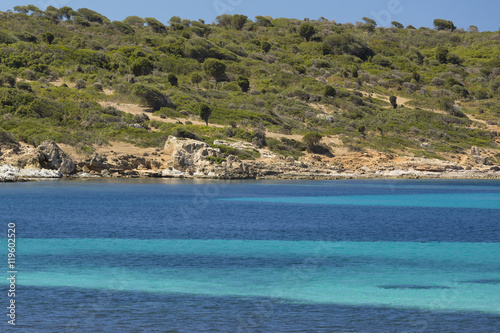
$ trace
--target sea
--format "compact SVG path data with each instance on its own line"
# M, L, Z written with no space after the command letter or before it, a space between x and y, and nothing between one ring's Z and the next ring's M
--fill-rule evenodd
M0 184L0 216L1 228L0 255L3 259L0 332L215 332L500 332L500 180L350 180L316 181L255 180L249 181L167 180L90 180L61 180ZM15 303L15 322L12 316L12 299Z

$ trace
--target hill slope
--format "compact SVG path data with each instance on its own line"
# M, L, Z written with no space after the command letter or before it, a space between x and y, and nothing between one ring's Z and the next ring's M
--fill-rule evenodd
M74 11L66 6L60 10L50 7L44 10L15 7L19 13L0 12L0 141L4 148L16 140L35 147L48 138L73 149L78 156L90 156L119 141L140 148L162 148L170 135L197 138L214 147L214 140L251 141L256 148L295 158L317 154L331 163L340 162L355 170L365 156L389 156L393 159L431 158L470 167L499 164L500 78L500 34L496 32L474 32L404 28L377 28L370 24L339 24L326 20L306 22L292 19L258 17L253 21L238 15L222 15L215 24L172 18L167 26L152 18L129 17L121 22L111 22L100 14L87 10ZM207 105L212 111L207 127L199 115L201 105ZM311 132L321 133L321 142L302 141L304 135ZM477 148L482 158L471 158L470 150ZM257 158L251 154L240 154L242 158Z

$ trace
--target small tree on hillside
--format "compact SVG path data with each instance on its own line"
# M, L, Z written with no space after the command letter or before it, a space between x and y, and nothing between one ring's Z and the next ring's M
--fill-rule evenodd
M167 78L169 82L172 86L177 87L178 85L178 79L176 75L172 73L169 73Z
M153 87L142 84L135 84L133 89L132 94L140 98L142 103L147 106L152 108L154 110L158 110L163 107L174 107L170 99L159 90Z
M207 126L209 125L209 118L211 117L212 111L210 107L206 104L203 103L199 105L199 110L201 119L205 121Z
M166 33L167 31L167 30L166 26L156 19L155 18L151 18L147 17L149 18L145 18L145 20L148 26L156 33Z
M398 106L397 101L397 97L395 96L390 96L389 101L390 99L390 102L394 109L397 109Z
M111 22L106 17L95 11L86 8L82 8L77 10L77 12L81 14L86 20L90 22L94 22L102 24L107 22Z
M197 86L202 82L203 78L200 74L195 72L191 76L191 81L192 83L197 85Z
M366 128L364 125L360 125L358 128L358 132L364 137L365 136Z
M241 76L240 75L237 82L239 86L243 92L248 92L250 87L250 82L248 78Z
M266 53L268 53L269 52L271 48L271 44L265 41L261 43L261 49Z
M395 21L391 22L391 25L396 28L401 29L405 28L404 27L404 25L399 22Z
M376 27L377 26L377 22L374 20L367 17L363 17L362 19L368 24L373 25L373 27Z
M328 85L325 88L324 92L324 96L334 98L336 95L336 91L332 86Z
M316 29L311 24L307 23L303 23L299 28L299 34L307 41L309 41L312 36L316 33Z
M439 46L436 51L435 55L437 60L442 64L446 64L448 60L448 54L449 52L447 48L443 46Z
M46 32L43 36L45 41L50 45L53 41L55 37L54 36L51 32Z
M6 85L12 88L15 86L16 82L16 77L13 75L9 73L0 73L0 86L2 86Z
M316 132L310 132L303 136L303 142L307 145L308 149L310 149L316 147L322 139L322 135Z
M225 76L226 66L222 61L216 59L210 58L204 62L203 67L204 70L206 74L214 78L217 82L222 80Z
M398 107L398 98L395 96L391 96L390 98L389 96L389 101L394 109L397 109Z
M152 62L149 59L145 58L139 58L134 61L131 66L131 70L135 76L145 76L150 74L153 70L154 66Z
M248 17L244 15L234 14L231 20L231 25L238 30L241 30L248 19Z
M456 30L456 27L452 21L449 21L441 19L435 19L433 23L434 23L435 28L438 30L448 30L452 31Z

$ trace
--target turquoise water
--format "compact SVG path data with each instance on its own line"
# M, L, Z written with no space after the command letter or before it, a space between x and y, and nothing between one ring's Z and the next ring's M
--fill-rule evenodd
M21 275L19 284L40 287L71 287L155 293L178 293L214 296L275 297L295 302L385 306L437 310L480 311L500 315L500 264L495 254L500 254L500 244L486 243L418 243L378 242L374 243L352 242L314 242L201 240L50 239L24 239L18 243L30 269ZM157 267L158 257L201 257L213 264L207 265ZM141 261L118 266L109 264L123 256L131 258L141 255ZM40 255L46 256L44 261L38 260ZM251 265L241 264L253 261ZM81 260L69 260L77 257ZM36 258L32 263L30 257Z
M2 224L16 223L17 280L19 325L23 332L82 332L95 331L148 332L493 332L500 331L500 270L500 181L401 181L249 182L131 181L89 182L48 182L0 185L0 206ZM1 238L0 248L7 249L6 238ZM0 284L7 288L6 278Z

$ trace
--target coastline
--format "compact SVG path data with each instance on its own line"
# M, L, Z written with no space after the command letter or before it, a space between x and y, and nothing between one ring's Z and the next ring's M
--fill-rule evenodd
M37 147L26 145L7 150L0 157L0 182L34 181L45 179L177 179L249 180L254 179L279 180L325 180L348 179L500 179L500 168L481 155L481 150L474 146L469 155L464 155L461 159L462 163L434 159L404 156L394 156L374 151L327 157L322 155L308 154L297 159L276 154L270 151L246 144L245 148L259 153L261 157L253 160L242 160L237 156L224 154L220 148L210 147L207 143L191 139L184 139L170 136L163 149L151 148L142 151L135 148L126 147L122 152L116 152L116 145L107 151L96 152L91 155L78 155L68 146L63 146L64 150L52 141L46 141ZM234 149L242 149L241 142L234 143L219 141L219 145L226 145Z
M424 172L412 170L396 170L388 172L364 173L358 173L354 172L321 174L321 173L312 174L308 173L264 175L259 176L239 177L232 177L221 175L214 176L200 175L188 175L182 174L177 176L173 175L163 176L159 173L133 173L126 175L121 175L117 176L82 173L68 176L60 175L55 175L49 176L42 170L28 169L30 170L20 170L19 174L14 174L6 175L0 173L0 183L27 182L33 181L54 180L70 181L73 180L105 180L136 179L140 180L149 179L210 180L317 180L345 180L410 179L446 179L450 180L454 179L459 180L500 180L500 172L476 171L470 171L466 170L459 172Z

